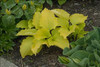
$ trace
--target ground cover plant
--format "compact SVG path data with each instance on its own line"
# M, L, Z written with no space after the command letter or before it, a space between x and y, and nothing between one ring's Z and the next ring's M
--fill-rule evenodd
M66 47L70 48L69 47L69 42L67 38L70 34L70 37L73 36L78 39L84 36L87 32L88 31L84 31L85 23L86 18L87 20L87 16L85 16L82 14L78 14L78 13L71 15L67 12L61 9L57 9L49 10L46 8L41 12L35 12L35 13L33 17L33 19L28 20L24 20L20 21L17 25L17 28L22 28L22 30L17 33L17 36L29 36L25 38L22 42L20 47L20 51L21 55L23 58L28 55L32 55L35 54L35 55L42 49L42 45L47 45L48 47L52 46L56 46L62 49L64 49Z
M94 30L89 32L85 37L81 38L74 42L73 42L70 44L72 48L71 49L67 48L64 49L63 54L64 55L68 57L62 57L64 56L59 57L59 61L64 64L68 67L100 67L100 27L94 27Z
M43 7L42 3L39 2L39 4L37 1L33 1L29 0L30 1L22 0L0 0L0 54L4 53L5 52L9 52L7 51L14 49L12 48L15 44L14 41L17 29L16 28L16 23L20 21L22 19L32 19L33 15L35 11L41 11Z
M13 16L9 15L10 16L7 15L5 16L1 17L3 18L0 17L0 54L4 53L4 51L8 51L13 49L12 48L15 44L14 45L13 39L16 37L14 35L16 34L15 30L16 31L15 18ZM2 22L2 20L3 20L3 21Z
M1 6L1 14L2 16L7 14L12 15L16 18L22 18L24 15L25 17L23 18L29 19L31 19L33 15L35 12L36 11L41 11L41 10L43 7L42 2L35 1L29 0L28 1L24 0L3 0L0 2Z

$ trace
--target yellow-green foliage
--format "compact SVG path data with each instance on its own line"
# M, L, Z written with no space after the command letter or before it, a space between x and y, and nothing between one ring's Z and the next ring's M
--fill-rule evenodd
M20 51L21 55L23 58L27 55L31 55L35 54L35 55L42 49L42 45L44 45L44 44L48 46L48 47L52 46L56 46L62 49L66 48L64 47L69 47L69 42L67 38L70 34L72 34L76 36L77 34L78 38L79 38L83 37L86 32L84 31L85 23L84 23L87 18L87 16L85 16L82 14L78 14L78 13L71 15L67 12L61 9L57 9L49 10L45 8L42 12L35 12L35 13L32 20L26 21L28 20L23 20L18 23L17 26L19 28L23 28L23 30L19 31L17 34L17 36L27 36L29 37L25 37L27 38L23 40L21 45L20 47Z

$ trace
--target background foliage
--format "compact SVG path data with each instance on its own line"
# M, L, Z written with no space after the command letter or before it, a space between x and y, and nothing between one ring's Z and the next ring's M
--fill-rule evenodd
M2 53L8 51L13 49L11 48L15 45L13 41L14 40L17 29L16 28L16 23L20 21L22 19L32 19L33 15L35 11L41 11L41 10L43 7L42 2L27 0L29 1L23 0L0 0L0 53Z

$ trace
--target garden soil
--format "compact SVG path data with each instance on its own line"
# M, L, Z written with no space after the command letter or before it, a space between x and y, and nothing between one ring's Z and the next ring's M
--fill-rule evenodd
M22 37L18 37L15 41L16 45L14 48L14 50L9 52L6 54L2 55L2 57L12 62L18 66L19 67L65 67L65 66L59 63L58 60L58 56L62 56L62 50L60 48L56 47L51 47L49 48L45 46L43 48L40 52L41 53L39 53L35 56L36 55L30 56L28 56L23 59L22 58L19 51L19 48L21 40L20 38ZM85 30L89 31L93 29L92 27L94 26L98 26L99 28L100 24L100 2L99 0L95 0L95 2L92 2L92 3L88 1L89 2L85 2L72 0L73 1L67 1L64 5L60 6L59 7L58 3L54 2L53 8L58 8L66 10L67 12L71 14L76 13L80 13L86 15L84 16L88 16L88 20L86 22L86 26ZM44 3L44 7L49 8L47 9L52 9L49 5L45 4Z

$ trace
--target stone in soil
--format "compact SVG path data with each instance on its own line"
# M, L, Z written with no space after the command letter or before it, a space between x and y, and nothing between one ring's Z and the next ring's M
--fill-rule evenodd
M0 58L0 67L19 67L17 66L9 61L8 61L5 59L1 57Z

